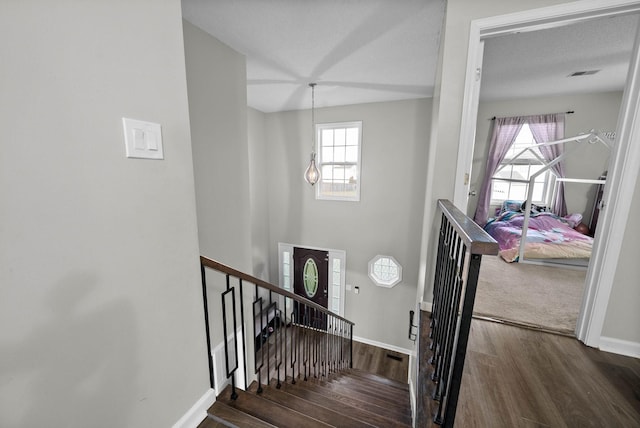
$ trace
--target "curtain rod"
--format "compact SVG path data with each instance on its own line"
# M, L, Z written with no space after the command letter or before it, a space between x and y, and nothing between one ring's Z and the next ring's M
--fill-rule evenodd
M572 110L571 110L570 111L562 112L565 114L572 114L576 112ZM495 116L489 119L490 120L494 120L498 117ZM533 115L526 115L529 116L535 116Z

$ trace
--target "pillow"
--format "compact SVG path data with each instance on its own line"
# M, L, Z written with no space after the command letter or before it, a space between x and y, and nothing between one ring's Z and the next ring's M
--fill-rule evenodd
M563 220L572 228L574 228L578 226L582 221L582 214L578 213L573 213L564 217Z
M500 214L511 211L517 212L521 210L521 208L523 201L511 200L505 200L502 205L500 209Z

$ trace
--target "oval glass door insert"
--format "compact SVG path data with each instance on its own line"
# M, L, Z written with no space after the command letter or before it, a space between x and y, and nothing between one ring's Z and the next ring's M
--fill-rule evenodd
M309 298L312 298L316 294L318 287L319 278L318 277L318 268L315 262L312 258L308 258L304 265L303 272L303 278L304 288L306 293Z

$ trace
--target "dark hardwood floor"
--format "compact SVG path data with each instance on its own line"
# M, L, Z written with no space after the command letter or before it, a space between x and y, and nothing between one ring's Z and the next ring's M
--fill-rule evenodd
M611 354L587 347L574 338L473 318L455 423L455 427L469 428L556 427L621 427L640 428L640 359ZM353 341L354 368L377 374L403 383L407 382L408 356L403 354ZM416 397L427 405L427 410L417 426L435 428L429 415L437 405L430 397L430 392L419 388ZM424 332L428 332L428 313L421 313L421 342L429 344ZM430 355L422 355L426 362ZM422 373L421 377L426 379L429 375ZM428 363L422 363L424 368L429 368ZM214 428L215 421L208 421Z
M487 321L474 319L472 323L455 425L461 427L640 427L640 360L604 352L585 346L576 339ZM430 406L434 403L429 397L423 397Z

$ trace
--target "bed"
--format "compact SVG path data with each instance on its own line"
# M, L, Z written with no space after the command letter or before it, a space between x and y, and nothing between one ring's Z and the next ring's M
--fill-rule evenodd
M524 248L524 258L529 259L544 259L577 260L588 261L591 255L593 238L572 229L581 220L574 215L563 218L549 212L530 213ZM506 262L515 262L520 260L520 245L523 233L523 224L525 220L525 214L520 210L513 210L507 209L498 216L492 219L485 225L485 230L499 243L499 254Z
M607 136L593 130L588 133L555 141L538 144L538 147L570 143L569 147L565 147L563 153L550 161L544 160L529 148L525 149L510 161L514 163L529 150L545 165L528 179L527 201L505 201L495 218L489 220L484 228L499 244L499 254L506 262L527 262L541 264L559 264L586 267L590 259L593 243L593 238L574 229L582 221L582 216L578 214L562 217L548 211L546 207L538 207L532 203L533 190L536 177L548 171L551 173L553 194L550 200L554 199L559 184L569 182L603 186L607 180L605 175L596 180L577 178L557 177L553 166L577 150L583 143L592 144L600 143L610 149L614 143ZM594 207L600 207L600 200L596 199Z

